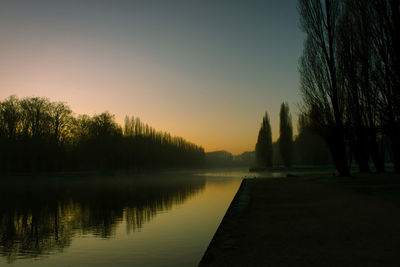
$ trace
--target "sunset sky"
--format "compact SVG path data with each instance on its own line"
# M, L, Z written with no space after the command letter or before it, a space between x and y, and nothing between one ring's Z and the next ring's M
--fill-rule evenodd
M0 9L0 100L14 94L21 98L28 96L44 96L53 101L66 101L76 114L95 114L107 110L116 115L116 120L122 124L125 115L137 116L158 130L167 131L204 147L206 151L226 150L235 154L254 149L260 124L266 110L270 114L274 141L279 135L279 110L282 100L289 103L296 128L297 104L300 100L299 89L298 60L302 50L304 35L299 28L296 0L250 1L187 0L175 1L162 0L98 1L81 0L77 1L3 0Z

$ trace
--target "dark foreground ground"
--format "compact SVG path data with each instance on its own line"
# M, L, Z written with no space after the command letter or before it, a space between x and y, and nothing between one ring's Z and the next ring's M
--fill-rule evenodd
M332 266L400 266L400 176L385 174L371 174L352 177L297 177L277 179L245 179L200 263L199 266Z

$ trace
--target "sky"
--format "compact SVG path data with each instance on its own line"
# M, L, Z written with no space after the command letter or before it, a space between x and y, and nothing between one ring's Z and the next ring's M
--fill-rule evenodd
M299 28L299 18L296 7L297 0L247 1L225 0L129 0L124 1L56 0L1 0L0 21L0 101L13 94L19 97L41 96L68 103L75 114L98 114L106 110L115 115L116 121L123 125L125 115L138 117L156 129L166 131L204 147L206 151L225 150L237 154L254 149L262 118L267 110L270 117L274 141L279 137L279 111L281 102L288 101L296 130L297 106L300 101L298 63L302 50L304 35Z

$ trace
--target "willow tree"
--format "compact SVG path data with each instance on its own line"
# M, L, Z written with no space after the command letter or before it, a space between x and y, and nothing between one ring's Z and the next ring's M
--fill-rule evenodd
M280 127L279 148L280 154L282 158L284 165L289 168L290 167L292 162L293 146L293 131L292 120L288 104L284 102L284 103L281 104L280 113Z
M270 120L267 112L266 112L262 122L261 125L259 132L255 150L256 150L256 159L259 166L264 167L268 167L268 168L272 167L273 150L272 149L272 133L271 129Z

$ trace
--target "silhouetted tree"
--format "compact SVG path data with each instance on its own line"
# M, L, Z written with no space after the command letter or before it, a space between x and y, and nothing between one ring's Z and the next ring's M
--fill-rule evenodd
M19 126L19 125L21 118L21 109L18 100L19 99L15 96L10 96L9 98L4 101L0 103L0 120L1 126L0 124L2 134L11 140L15 140Z
M0 169L7 171L16 168L16 164L21 160L19 160L21 149L17 145L18 132L21 126L21 117L22 117L20 104L18 98L15 96L11 96L1 103L0 101Z
M343 14L338 23L338 33L337 44L338 80L345 92L346 101L347 105L345 117L346 123L346 132L349 143L350 150L354 156L355 160L358 165L361 172L369 172L369 147L367 143L367 132L364 119L365 111L365 103L363 97L364 95L361 90L361 73L360 54L362 41L358 38L359 33L356 33L356 28L358 28L357 18L352 16L355 10L348 5L344 4L343 9Z
M291 167L292 162L293 144L293 130L292 121L290 113L288 104L287 103L283 103L281 104L280 113L280 127L279 148L280 154L282 158L283 162L286 167Z
M61 102L51 103L49 112L50 118L50 123L52 127L52 134L57 146L61 143L65 142L70 134L69 129L73 120L72 119L72 112L70 108L66 104Z
M270 120L267 112L266 112L262 122L261 125L259 132L255 150L256 150L256 159L259 166L271 168L272 166L273 153L272 146L272 133L271 129Z
M378 104L381 122L382 132L387 136L390 141L394 166L396 171L400 173L400 141L399 137L400 133L400 4L398 0L371 0L366 7L368 7L368 13L371 30L373 50L377 58L373 62L376 72L373 78L375 88L378 92Z
M345 93L338 80L337 46L338 24L342 9L341 1L337 0L299 0L298 7L300 14L301 28L307 35L299 68L301 80L301 88L303 103L303 112L313 120L312 124L315 129L327 142L330 148L335 165L340 175L349 175L349 169L346 150L344 125L345 97Z
M311 119L313 128L326 140L331 150L333 159L340 173L344 174L343 162L346 158L346 148L354 158L361 171L369 171L369 161L371 157L377 171L384 171L384 159L386 143L391 152L395 170L400 173L400 103L400 2L396 0L362 0L358 1L346 0L300 0L299 5L302 29L308 34L300 64L300 69L303 99L303 113Z
M360 171L364 172L369 171L369 159L371 155L374 164L377 171L384 171L382 152L381 154L378 143L378 129L381 124L378 105L380 96L379 91L374 84L374 77L377 77L378 71L374 62L379 61L373 43L373 28L374 20L372 14L372 1L360 0L362 1L344 1L343 9L343 13L338 25L338 68L340 76L340 81L346 93L346 123L347 133L351 151L359 167Z
M91 117L87 115L72 116L72 112L67 104L59 102L51 102L45 98L37 97L25 98L21 100L13 95L0 103L0 172L61 170L68 169L129 169L179 167L198 167L204 164L204 149L179 137L173 137L167 133L157 131L148 125L141 122L139 118L127 117L125 121L124 131L115 121L114 115L106 112Z
M47 98L37 97L33 97L31 98L25 98L21 100L20 104L22 109L23 119L23 131L24 137L36 140L36 141L50 136L50 113L49 115L50 107L50 103Z

